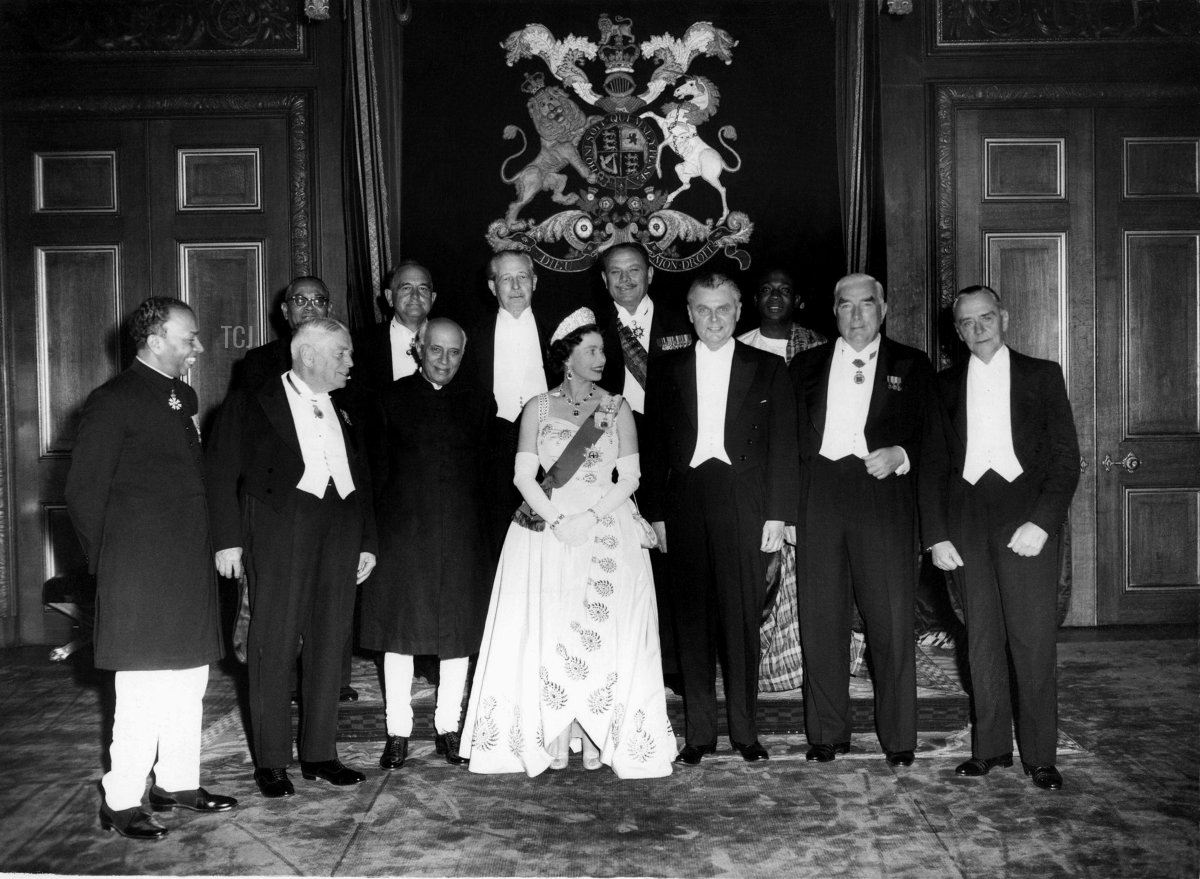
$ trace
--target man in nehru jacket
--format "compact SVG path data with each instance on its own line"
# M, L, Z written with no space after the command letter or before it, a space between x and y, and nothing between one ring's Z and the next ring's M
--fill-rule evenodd
M248 643L249 691L256 782L266 798L285 797L295 792L286 770L292 756L288 675L298 653L301 661L301 735L298 749L303 777L343 786L360 783L366 777L338 761L336 745L338 689L343 648L352 619L356 585L367 578L374 566L376 541L368 465L361 423L330 400L330 392L345 386L353 361L350 334L340 322L326 318L304 322L291 338L292 369L254 392L235 392L223 405L213 431L207 470L216 565L222 576L248 575L251 613Z
M151 768L156 778L148 799L155 812L181 808L205 812L230 811L237 800L209 793L199 785L202 707L211 663L222 658L216 579L213 575L200 439L195 422L198 406L196 392L182 380L203 350L194 313L181 300L157 297L145 300L135 311L129 328L138 352L132 366L88 395L83 411L65 491L68 511L97 584L94 635L96 667L114 670L115 701L109 771L103 776L102 826L134 839L161 839L169 831L141 806Z
M361 633L362 646L382 652L388 738L379 764L386 770L399 769L405 761L413 725L411 698L415 655L432 655L440 658L435 716L435 750L450 764L466 763L459 753L460 716L470 656L479 651L495 569L494 557L487 539L486 472L488 429L497 409L492 393L474 385L470 374L458 375L468 339L457 322L434 318L423 327L419 345L420 371L397 381L380 396L381 426L373 465L380 553L378 566L363 590Z
M467 354L468 370L477 386L493 393L497 406L497 416L493 422L488 466L492 483L490 489L490 533L494 551L498 555L513 514L522 501L512 482L520 416L525 402L548 389L549 379L544 359L549 334L533 310L533 295L538 283L533 261L527 252L500 251L488 263L488 287L497 300L498 312L470 331L472 342Z
M358 380L363 381L376 391L386 388L394 381L412 374L418 370L417 350L419 334L427 319L437 297L429 270L415 260L405 260L390 272L384 292L385 299L392 312L391 319L374 327L366 341L364 356L359 358Z
M685 745L676 760L693 766L715 750L717 738L715 662L720 647L731 745L748 762L769 757L758 740L756 722L759 630L766 594L767 559L783 545L785 522L794 516L798 477L794 398L783 360L734 340L732 335L741 310L740 291L728 277L712 272L696 278L688 292L688 312L700 341L657 362L648 382L641 505L672 565L672 599L685 701Z
M833 304L840 338L798 354L789 365L798 403L800 456L802 464L797 549L800 630L804 661L804 702L809 761L828 762L850 749L851 729L849 688L851 601L855 601L863 618L872 665L877 733L890 766L912 765L916 743L914 600L919 546L914 467L919 467L924 449L941 442L932 368L925 354L880 335L886 312L882 285L869 275L851 274L837 281Z
M946 456L921 473L923 529L935 566L955 573L962 586L973 702L972 757L957 767L957 775L975 777L1012 765L1013 718L1012 691L1016 693L1017 740L1023 767L1037 787L1057 791L1064 781L1055 764L1057 737L1056 660L1058 535L1079 479L1077 434L1060 367L1056 363L1023 355L1004 344L1009 318L996 292L985 285L964 288L953 304L954 327L972 354L967 362L940 373L937 384L945 413ZM1009 656L1016 676L1010 684Z

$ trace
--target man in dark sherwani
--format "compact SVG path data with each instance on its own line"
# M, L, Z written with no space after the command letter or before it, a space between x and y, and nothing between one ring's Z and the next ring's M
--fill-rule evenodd
M222 407L213 430L206 467L217 570L224 577L248 576L251 617L248 638L249 695L256 782L266 798L291 796L295 792L286 770L293 754L288 678L298 653L301 659L299 755L303 777L342 786L360 784L366 777L338 761L336 742L339 681L343 646L352 621L356 585L368 577L375 563L374 519L362 422L331 399L330 392L345 386L353 361L353 347L347 328L326 317L302 323L291 339L292 369L253 392L234 392Z
M149 803L157 812L180 808L210 812L230 810L236 800L207 792L199 785L202 702L211 663L221 658L217 588L212 566L195 391L181 380L203 350L194 313L179 299L150 298L136 309L129 328L138 352L132 366L94 391L86 400L66 487L67 507L96 580L95 666L114 670L115 705L110 771L104 775L101 824L133 839L161 839L169 831L141 807L147 776L155 768Z
M460 715L470 656L478 651L486 617L495 564L487 538L488 429L497 409L492 393L475 385L469 373L459 371L467 336L453 320L433 319L426 324L419 342L420 372L398 380L381 398L381 445L373 461L380 546L379 566L363 591L361 638L364 647L385 652L383 664L388 738L379 765L388 770L402 766L414 722L410 699L415 655L437 655L440 660L435 726L437 752L453 765L465 762L458 754Z

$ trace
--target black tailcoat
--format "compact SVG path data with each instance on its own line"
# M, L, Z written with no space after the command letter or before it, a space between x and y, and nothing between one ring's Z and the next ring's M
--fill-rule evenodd
M65 490L68 510L97 583L95 623L95 662L98 667L117 670L167 670L199 667L220 659L219 612L199 437L190 417L197 411L196 391L181 381L171 379L135 360L132 366L91 393L85 404Z
M693 329L685 313L666 308L662 302L655 302L649 333L649 345L647 351L648 364L647 373L653 372L653 364L664 354L690 347L696 341ZM600 384L607 392L623 394L626 379L624 354L619 337L619 322L616 303L609 302L598 311L597 318L603 339L606 361Z
M490 509L489 522L490 540L494 556L499 557L512 515L523 500L512 482L520 418L513 421L494 416L489 427L488 462L489 481L487 503ZM494 397L495 360L495 337L498 313L494 313L470 330L459 379L473 381L475 386ZM545 362L550 333L535 311L534 316L537 331L539 348L548 388L553 386L554 379Z
M1079 453L1076 431L1060 367L1052 361L1033 358L1009 349L1010 379L1009 403L1013 449L1023 472L1010 483L989 470L973 486L962 478L968 439L968 363L962 363L938 375L938 391L943 406L945 442L942 453L923 469L920 481L925 545L951 539L964 564L953 572L961 586L966 622L973 711L972 754L984 760L1012 752L1013 716L1011 693L1016 690L1017 737L1023 761L1034 766L1054 764L1057 741L1056 648L1059 545L1056 535L1064 521L1079 478ZM1038 556L1020 557L1006 546L1017 528L1030 521L1050 535ZM1010 662L1017 676L1010 686Z
M880 481L868 474L862 461L851 456L834 463L820 456L826 423L830 372L837 340L797 354L790 365L798 409L801 474L797 527L797 564L800 625L805 668L804 685L807 736L812 744L837 744L850 740L849 649L852 598L858 605L865 622L875 688L876 728L885 751L902 751L916 747L915 639L913 607L919 551L915 480L924 456L941 441L932 368L925 353L885 338L881 338L864 435L869 452L895 445L905 449L912 469L904 475L893 474Z
M756 741L757 674L760 656L759 629L766 593L765 575L768 555L760 550L764 522L794 519L798 476L794 399L785 364L777 357L734 340L724 425L724 447L731 465L710 461L691 468L698 435L698 401L695 345L660 358L649 376L641 457L644 475L640 495L642 513L648 520L666 522L673 614L685 697L687 745L708 746L716 743L715 659L721 644L730 739L745 746Z
M479 650L494 574L494 559L487 537L487 432L496 410L492 395L459 377L438 391L418 372L397 381L381 396L381 442L373 457L380 553L377 567L363 587L360 642L364 648L407 654L434 654L444 658L468 656Z

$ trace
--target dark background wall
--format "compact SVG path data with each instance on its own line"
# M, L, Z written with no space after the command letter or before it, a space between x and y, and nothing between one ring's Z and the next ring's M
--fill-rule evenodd
M731 66L713 58L697 57L688 71L712 78L722 94L719 111L699 132L714 147L718 128L735 126L742 170L723 175L731 209L744 211L756 225L748 250L753 262L744 274L734 261L718 253L705 267L731 274L747 294L766 266L790 266L809 304L801 319L826 333L831 329L830 292L843 267L835 158L833 27L827 2L660 2L617 7L610 3L578 2L503 3L414 0L412 20L404 28L403 182L399 202L401 258L417 258L431 267L439 297L435 310L471 324L492 306L483 271L491 250L483 235L490 221L503 217L514 190L500 180L500 165L519 143L501 138L505 125L517 124L534 140L521 86L525 72L543 72L548 84L556 82L540 59L527 59L507 68L501 41L529 23L542 23L560 40L572 33L599 42L598 18L602 12L631 17L637 43L664 32L679 38L694 21L710 21L737 39ZM574 308L604 296L597 268L576 276L540 268L535 307L552 322ZM702 221L720 214L719 196L699 179L672 205ZM652 289L655 299L681 302L691 277L658 271ZM659 188L669 192L678 185L673 168L678 159L664 147ZM542 219L559 209L543 193L521 215ZM600 93L604 66L598 61L584 63L595 89ZM640 60L635 73L641 93L654 64ZM742 313L745 329L756 324L752 301ZM571 171L571 190L582 181ZM579 100L586 113L599 112ZM650 106L658 112L664 97Z

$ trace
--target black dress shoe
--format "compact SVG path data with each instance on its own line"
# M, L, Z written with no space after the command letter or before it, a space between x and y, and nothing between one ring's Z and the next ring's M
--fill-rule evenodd
M889 765L907 767L912 765L915 758L914 750L903 750L901 751L892 751L886 752L886 760Z
M101 826L106 831L115 830L124 837L145 840L158 840L164 838L169 831L150 814L139 806L121 810L111 810L106 804L102 804L100 811Z
M358 701L359 695L356 689L351 686L347 685L340 688L339 697L339 702L354 702Z
M698 765L705 754L711 754L716 752L716 745L709 745L699 746L687 744L679 753L675 759L675 762L679 762L689 765Z
M400 768L404 763L407 757L409 740L407 736L398 736L388 735L379 763L380 767L386 770L392 770Z
M327 781L335 786L348 786L360 784L365 781L366 776L362 773L344 766L337 758L331 760L314 762L300 761L302 776L309 781L319 778Z
M988 774L992 768L1005 768L1013 766L1013 758L1011 753L989 758L983 758L973 757L956 767L955 775L965 777L980 777Z
M805 759L811 762L832 762L837 754L845 754L849 752L850 748L850 742L843 742L832 744L821 744L813 745L807 753Z
M1033 783L1038 787L1045 790L1060 790L1063 785L1063 779L1061 773L1052 765L1046 765L1034 767L1023 762L1025 774L1031 776Z
M179 808L202 812L223 812L233 809L237 804L237 799L227 796L211 794L201 787L194 790L167 792L155 785L150 790L149 801L152 808L156 813Z
M442 734L435 734L435 750L437 754L442 755L450 765L461 765L469 761L459 755L460 735L456 730Z
M741 754L742 758L747 762L754 762L769 759L769 755L765 748L757 741L747 745L743 745L736 743L732 743L734 750Z
M271 798L281 798L294 796L295 792L293 785L287 774L286 769L280 768L259 768L254 771L254 779L264 797Z

